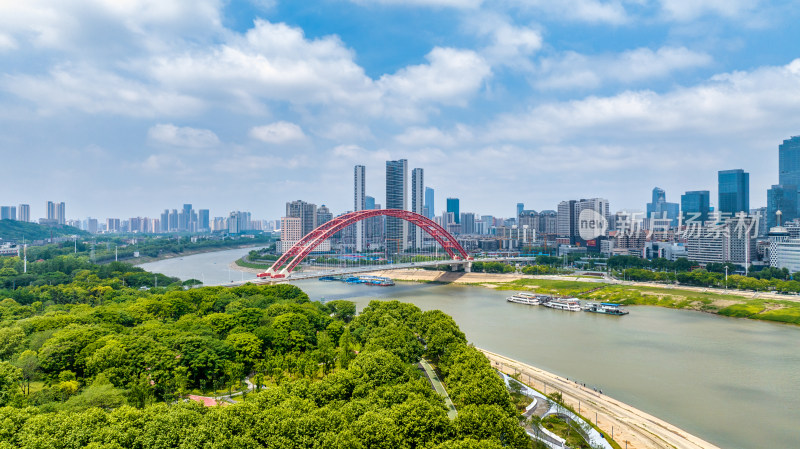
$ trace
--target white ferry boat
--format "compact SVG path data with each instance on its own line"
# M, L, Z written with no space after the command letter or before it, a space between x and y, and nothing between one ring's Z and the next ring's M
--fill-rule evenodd
M520 304L533 305L540 305L542 302L542 296L534 293L526 292L521 292L513 295L507 298L507 301Z
M557 298L544 303L544 306L560 310L564 310L569 311L578 312L582 310L579 300L572 298L563 299Z

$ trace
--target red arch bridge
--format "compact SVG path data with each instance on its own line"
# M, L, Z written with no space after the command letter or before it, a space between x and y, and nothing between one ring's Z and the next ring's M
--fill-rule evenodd
M410 211L395 209L378 209L352 212L340 216L316 228L296 243L279 258L266 272L257 275L261 278L282 278L289 274L296 266L318 246L338 232L350 225L369 218L379 216L395 217L416 225L436 240L453 261L458 261L466 263L472 259L454 237L441 226L424 216Z

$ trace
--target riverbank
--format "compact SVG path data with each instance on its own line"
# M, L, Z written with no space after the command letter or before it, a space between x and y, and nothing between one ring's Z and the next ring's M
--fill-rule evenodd
M185 250L180 253L172 253L161 255L157 257L142 256L138 258L130 258L119 261L133 263L137 266L142 264L183 257L195 255L236 249L249 248L262 248L269 245L267 244L261 245L255 245L251 242L242 244L223 247L204 248L192 250Z
M388 277L396 281L449 283L481 286L494 289L516 291L525 290L562 296L572 296L586 300L620 303L624 305L646 305L698 311L726 316L800 325L800 297L766 292L756 292L663 284L627 282L607 279L557 275L553 276L512 274L471 273L409 269L377 271L370 274Z
M718 447L677 427L638 409L609 397L575 382L565 379L543 370L486 350L480 349L490 361L495 368L507 374L516 376L520 381L546 394L557 391L561 393L565 403L583 416L596 422L597 427L609 435L613 434L613 439L623 447L631 449L661 449L665 447L672 447L676 449L719 449Z

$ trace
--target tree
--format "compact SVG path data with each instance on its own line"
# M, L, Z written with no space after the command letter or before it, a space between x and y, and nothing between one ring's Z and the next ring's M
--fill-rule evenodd
M356 309L355 304L351 301L339 300L335 300L326 303L326 307L327 306L332 310L334 318L348 323L353 319L356 313Z
M355 357L353 350L353 339L350 332L349 327L343 332L339 340L339 346L337 359L341 368L347 369L350 363Z
M30 383L37 376L39 369L39 361L36 352L31 350L27 350L23 352L15 363L15 366L20 369L21 379L21 384L23 388L23 392L26 396L30 395Z
M323 374L327 375L335 361L335 346L332 339L327 332L320 332L317 338L317 349L316 351L318 360L323 365Z
M447 439L452 435L453 430L445 408L439 405L435 406L429 401L417 396L415 396L401 404L392 407L391 416L399 428L401 438L403 442L411 447L427 447Z
M4 327L0 328L0 359L8 359L19 347L25 339L25 333L20 327L14 326L12 327Z
M6 361L2 361L0 364L0 407L8 405L14 402L18 396L19 390L19 384L23 379L21 370Z
M236 353L236 357L239 362L243 363L245 371L250 371L253 367L256 361L261 357L262 349L262 341L254 334L247 332L230 334L225 341Z
M461 438L474 438L480 440L493 440L506 446L517 448L529 448L530 440L518 423L517 418L507 415L499 405L468 405L459 410L459 414L453 423L457 434Z

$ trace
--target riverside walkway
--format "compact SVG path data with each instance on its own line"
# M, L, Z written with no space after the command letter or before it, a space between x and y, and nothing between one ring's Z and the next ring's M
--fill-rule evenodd
M434 389L440 396L442 396L448 409L448 418L452 420L456 418L457 414L457 411L451 399L445 389L443 384L434 370L429 363L424 358L420 359L420 364L424 370Z
M548 372L489 351L482 350L494 368L503 373L510 374L517 374L519 379L525 384L548 392L557 391L561 392L564 402L589 419L593 419L598 427L623 447L630 449L661 449L665 448L686 449L719 449L718 447L679 428L631 406Z

